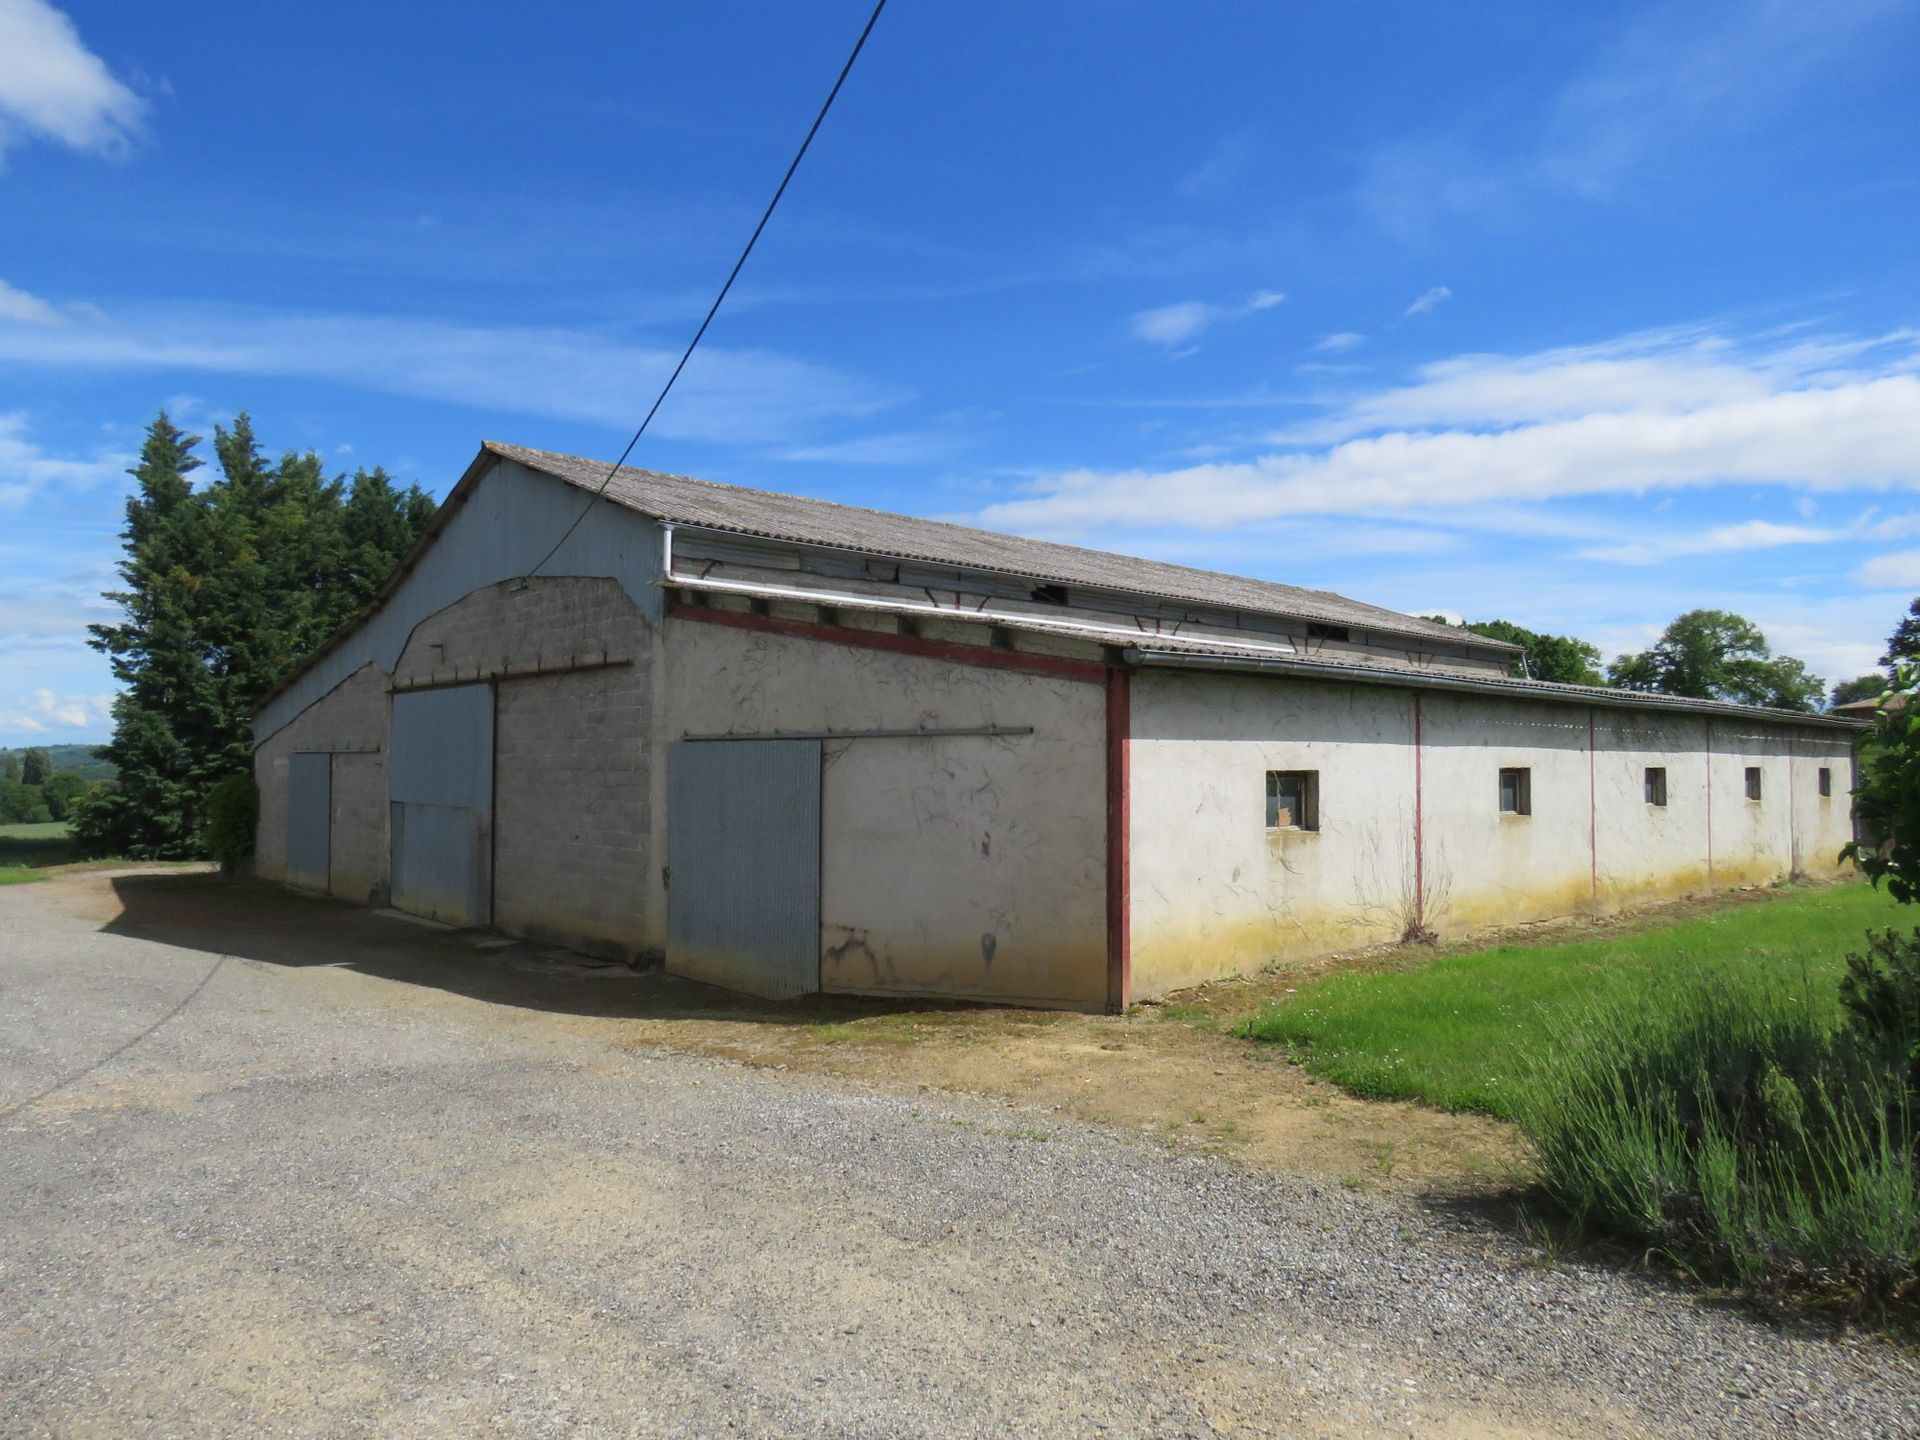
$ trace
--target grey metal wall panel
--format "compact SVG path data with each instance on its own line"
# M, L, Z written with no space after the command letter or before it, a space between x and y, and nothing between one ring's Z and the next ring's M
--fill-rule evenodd
M485 925L490 918L491 838L489 813L476 808L393 802L390 815L393 852L391 886L394 907L451 925Z
M477 684L394 695L389 770L392 904L401 909L453 925L484 925L491 919L493 736L493 694L491 685Z
M393 801L445 806L491 807L493 740L493 697L491 685L484 683L399 693L393 697L390 773L390 797Z
M668 893L668 967L691 978L769 998L784 999L818 990L820 962L820 743L807 740L672 742L668 756L668 838L671 881Z
M287 817L286 876L290 884L325 892L329 887L331 836L331 754L302 752L289 756Z
M653 626L662 623L664 596L654 582L662 570L662 529L649 518L607 500L598 501L560 480L531 472L514 461L497 462L386 602L255 717L254 744L264 742L365 663L376 663L391 674L412 632L423 619L455 603L473 591L526 573L588 506L594 512L574 528L560 548L540 569L543 576L613 577Z

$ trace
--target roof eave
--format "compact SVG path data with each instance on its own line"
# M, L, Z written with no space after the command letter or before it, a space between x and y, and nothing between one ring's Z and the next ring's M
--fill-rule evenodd
M1597 687L1554 686L1544 682L1438 674L1430 671L1402 670L1220 652L1155 650L1149 647L1129 646L1121 658L1130 666L1279 674L1320 681L1483 694L1512 700L1694 715L1707 715L1831 729L1854 734L1864 733L1870 726L1849 718Z

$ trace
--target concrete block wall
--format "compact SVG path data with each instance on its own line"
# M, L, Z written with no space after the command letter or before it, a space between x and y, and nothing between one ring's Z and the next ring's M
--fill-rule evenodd
M647 731L650 717L649 667L633 664L497 683L495 716L494 867L494 923L504 932L632 960L646 948L650 808Z
M388 792L385 754L334 753L331 766L332 816L329 893L357 903L385 905L388 894Z
M385 758L389 731L388 676L376 665L361 667L255 750L255 776L261 798L254 867L257 875L285 880L289 757L298 752L332 752L331 892L363 903L383 892L386 884L387 822Z
M421 622L409 638L394 673L395 688L491 681L494 687L493 924L511 934L622 958L633 958L648 949L647 916L652 658L656 633L616 579L538 576L486 586Z
M539 576L486 586L421 621L410 635L393 673L394 688L466 682L641 658L648 650L649 629L644 617L615 579Z

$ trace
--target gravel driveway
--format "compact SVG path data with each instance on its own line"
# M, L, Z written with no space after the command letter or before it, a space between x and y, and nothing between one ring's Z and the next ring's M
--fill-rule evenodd
M0 1434L14 1435L1548 1435L1910 1435L1920 1432L1920 1369L1879 1343L1788 1334L1629 1276L1548 1264L1471 1220L1292 1176L1259 1174L1041 1112L629 1050L569 1021L563 1004L535 1010L357 971L352 964L274 964L269 943L221 959L217 943L163 943L85 904L83 879L0 888Z

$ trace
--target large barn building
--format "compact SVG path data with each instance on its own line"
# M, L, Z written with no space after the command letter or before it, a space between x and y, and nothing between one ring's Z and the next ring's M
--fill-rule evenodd
M598 500L606 463L488 443L384 595L263 704L256 719L260 873L313 891L613 956L661 955L672 972L771 997L826 991L1107 1009L1286 958L1423 933L1449 934L1834 868L1849 837L1853 726L1835 719L1512 679L1513 647L1321 592L638 470L621 470Z

